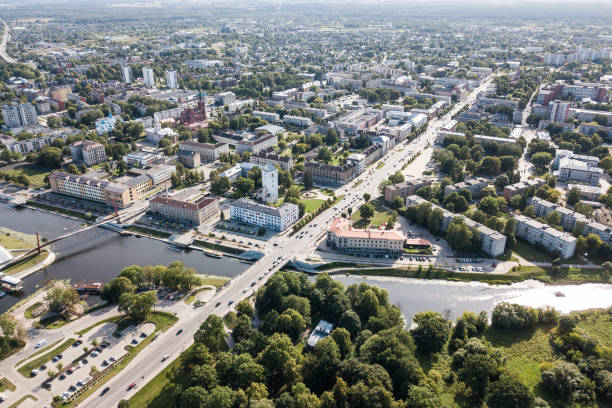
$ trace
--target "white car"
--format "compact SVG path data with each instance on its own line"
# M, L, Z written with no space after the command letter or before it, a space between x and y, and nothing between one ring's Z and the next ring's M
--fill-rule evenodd
M46 343L46 339L41 339L35 346L36 349L41 347L45 345Z

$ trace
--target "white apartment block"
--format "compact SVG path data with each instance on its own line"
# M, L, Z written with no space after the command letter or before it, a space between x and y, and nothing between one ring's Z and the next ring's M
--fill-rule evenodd
M149 87L153 87L155 86L155 82L154 73L153 69L151 68L144 67L142 70L143 74L143 78L145 86Z
M278 171L275 166L269 163L264 166L260 167L262 172L262 198L265 202L269 202L274 203L278 202Z
M283 118L283 124L301 127L308 127L312 125L312 121L310 118L298 116L290 115L285 115Z
M216 95L215 97L215 101L217 105L229 105L235 102L236 100L236 96L233 92L229 91L225 92L223 92Z
M229 153L230 149L228 144L224 143L217 143L213 144L207 143L201 143L194 141L186 141L179 143L179 149L184 151L195 152L199 153L202 161L213 161L218 160L221 154L225 153Z
M166 84L168 88L173 89L178 88L178 82L177 71L175 70L166 70L165 72L166 80Z
M27 154L33 152L38 151L45 147L50 146L54 140L59 139L65 142L67 139L67 134L58 134L56 135L48 136L29 139L25 140L17 141L11 138L9 143L6 144L7 148L12 151L22 154Z
M251 115L255 116L272 123L275 123L280 121L280 115L276 113L272 112L257 111L253 111Z
M298 220L299 216L299 210L297 205L290 203L285 203L279 207L271 207L259 204L251 200L244 198L235 201L230 204L230 215L232 220L266 228L278 231L283 231Z
M127 84L132 83L132 71L130 66L123 66L121 67L122 81Z
M599 181L603 174L603 170L601 168L590 166L588 163L567 157L560 159L557 180L563 182L569 182L567 181L585 183L592 185L598 185Z
M599 236L603 241L609 245L612 245L612 228L608 226L599 223L588 218L582 214L542 199L533 196L528 203L534 207L535 216L540 217L547 217L550 213L555 212L559 213L561 216L561 226L567 231L573 231L573 230L577 223L584 223L584 228L580 235L586 236L591 233Z
M38 124L38 119L36 109L31 103L19 104L14 103L12 104L6 104L2 106L2 113L5 124L8 128L13 128Z
M566 157L587 163L590 167L597 167L599 164L599 158L595 156L584 155L576 154L569 150L557 149L556 152L555 158L552 164L552 169L558 169L562 158Z
M471 228L475 228L479 233L482 243L481 247L482 251L493 257L498 256L504 253L506 241L506 236L497 231L491 229L470 219L451 212L428 201L417 195L411 195L406 198L406 207L413 205L418 205L422 203L430 203L433 209L439 208L443 214L443 219L441 225L441 230L445 232L454 217L462 217L466 225Z
M523 239L532 244L539 244L548 251L558 253L562 259L568 259L574 255L577 239L567 232L561 232L547 225L522 215L518 215L514 217L517 222L515 230L515 235Z

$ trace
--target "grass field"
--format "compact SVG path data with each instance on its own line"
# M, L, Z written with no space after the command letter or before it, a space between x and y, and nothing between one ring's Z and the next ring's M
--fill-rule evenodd
M224 285L229 279L230 278L219 276L209 275L205 275L203 276L202 277L202 285L210 285L214 286L218 288Z
M371 202L374 208L375 212L374 217L367 221L362 219L360 210L355 212L351 215L350 219L354 221L354 227L361 229L366 228L369 226L378 226L387 222L392 212L383 206L376 202Z
M30 268L36 265L45 260L48 255L48 251L41 251L40 255L38 254L32 255L23 260L16 264L15 264L8 268L1 271L8 275L12 275L22 271Z
M200 288L199 288L191 292L189 296L185 299L185 303L187 304L191 304L195 302L196 296L199 293L203 291L210 290L210 288L204 287Z
M30 249L34 247L36 241L35 236L14 231L4 227L0 227L0 245L9 250L18 249Z
M24 314L27 319L33 319L35 318L32 314L34 310L35 310L43 304L42 302L36 302L30 306L25 310Z
M30 377L30 372L34 369L38 369L41 365L46 363L52 359L56 355L63 352L67 349L75 342L75 338L69 338L57 347L38 357L28 362L22 366L18 368L18 372L26 377Z
M517 254L526 260L532 262L544 262L551 263L556 257L549 253L541 250L521 240L517 240L517 247L514 251L515 254ZM564 265L565 264L585 264L584 259L573 257L562 261Z
M190 386L190 380L184 376L180 376L179 371L182 360L181 355L144 386L138 390L129 401L130 407L137 408L165 408L173 406L175 402L171 394L167 388L170 384L175 383L185 386Z
M317 210L321 205L324 201L325 200L319 199L302 199L301 201L303 202L306 208L305 211L307 213L311 213Z
M14 391L16 390L16 386L9 380L6 378L0 378L0 392L10 391Z
M46 185L44 179L50 172L49 170L30 164L23 164L11 170L5 172L13 176L26 175L29 179L32 187L45 187Z

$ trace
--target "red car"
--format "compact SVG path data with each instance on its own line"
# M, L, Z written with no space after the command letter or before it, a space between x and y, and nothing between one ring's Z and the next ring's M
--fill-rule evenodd
M136 387L136 383L131 383L128 388L128 390L130 390Z

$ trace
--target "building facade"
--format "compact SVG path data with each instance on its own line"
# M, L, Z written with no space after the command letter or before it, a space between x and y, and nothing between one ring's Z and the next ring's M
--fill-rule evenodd
M267 150L263 150L250 156L250 162L261 165L265 165L269 163L273 165L277 166L282 170L288 171L293 167L294 163L292 157L288 156L280 156L270 152Z
M166 84L168 88L173 89L178 88L178 80L177 71L175 70L166 70L165 72L166 80Z
M87 166L93 166L97 164L105 162L107 159L104 145L87 140L74 142L70 146L71 155L74 162L83 162Z
M162 217L197 226L202 224L208 220L218 216L219 212L218 200L212 198L202 197L194 202L185 201L176 199L169 196L157 196L151 200L149 210L153 213Z
M143 78L145 86L150 87L154 87L155 85L155 80L153 68L143 67L142 71L143 75Z
M532 244L537 244L551 252L558 253L562 259L568 259L574 255L577 239L567 232L561 232L547 225L522 215L518 215L514 217L516 221L515 235L523 239Z
M218 160L221 154L225 153L229 153L229 145L225 143L217 143L213 144L207 143L201 143L194 141L184 141L179 144L179 149L185 151L198 152L200 155L200 161L213 161Z
M327 246L337 251L341 252L359 254L380 254L398 256L402 254L405 240L405 236L401 231L383 230L365 230L353 229L350 220L343 218L336 218L332 222L327 232Z
M265 228L278 231L283 231L297 221L299 217L299 209L297 205L290 203L285 203L279 207L271 207L259 204L251 200L244 198L235 201L230 204L230 215L232 220Z
M312 175L315 183L322 185L331 185L333 186L346 184L359 175L357 167L354 163L349 163L339 166L311 161L304 163L304 172L310 172Z
M49 181L52 191L58 193L111 205L122 208L129 206L137 199L136 192L131 189L126 185L90 178L83 176L78 176L63 172L53 172L49 177Z
M6 104L2 106L2 113L5 125L9 128L13 128L38 124L38 118L35 106L29 103L21 104L11 103L13 104Z

